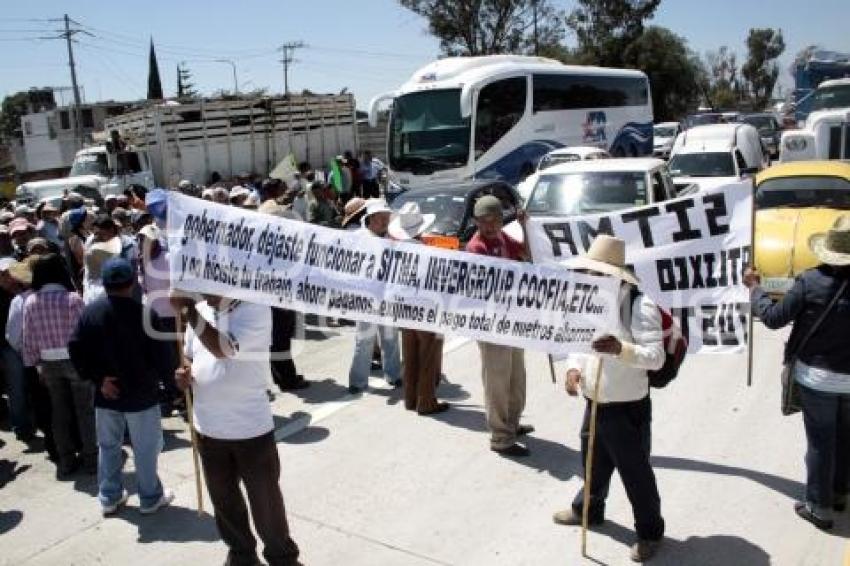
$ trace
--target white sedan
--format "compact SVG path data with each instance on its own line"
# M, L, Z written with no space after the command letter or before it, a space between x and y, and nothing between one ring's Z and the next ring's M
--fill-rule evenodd
M541 171L555 165L565 163L579 161L605 159L611 158L611 155L605 150L598 147L590 146L571 146L553 150L544 155L538 163L537 172ZM528 198L535 183L529 181L535 175L531 175L517 185L517 191L525 203Z

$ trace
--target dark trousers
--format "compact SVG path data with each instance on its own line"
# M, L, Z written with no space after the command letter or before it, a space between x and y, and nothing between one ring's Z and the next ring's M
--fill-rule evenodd
M279 308L272 308L272 344L270 350L271 365L273 380L281 389L293 386L303 379L297 372L291 352L291 344L296 328L296 313L291 310Z
M380 198L380 188L377 180L364 180L362 183L362 198Z
M175 339L168 340L170 347L169 366L172 370L160 378L160 403L169 406L176 400L183 399L184 395L177 387L173 372L178 368L180 361L180 355L178 341ZM177 337L176 317L163 317L158 319L159 323L156 329L159 332L173 337Z
M29 403L32 408L36 427L44 433L44 443L45 449L51 459L58 462L58 455L53 433L52 422L52 411L50 394L47 388L39 379L37 371L35 367L24 367L24 375L27 386L27 392L29 396Z
M605 505L613 472L618 471L633 509L636 533L640 539L658 540L663 537L665 526L660 509L660 498L650 460L651 430L651 403L648 396L642 400L634 402L602 404L598 406L596 436L592 474L589 516L591 522L601 521L604 517ZM591 403L588 399L581 432L582 462L586 464L590 424ZM575 512L580 515L582 511L584 492L582 488L576 496L572 504Z
M96 442L94 408L94 386L91 382L80 379L69 360L42 362L42 377L48 389L51 403L52 428L60 465L62 467L70 466L76 458L78 438L81 445L80 451L84 462L89 465L96 464L98 451Z
M801 403L807 442L806 464L807 470L806 499L810 503L830 508L836 500L847 495L850 476L850 395L821 392L800 385Z
M402 329L403 377L404 397L405 407L409 410L415 410L421 413L432 411L437 406L436 388L442 354L442 339L437 335L428 331Z
M298 564L299 549L290 536L283 499L279 484L280 464L273 431L259 437L241 440L222 440L199 435L199 450L208 491L214 507L216 524L222 538L229 548L228 565L237 566L257 564L256 540L251 532L247 508L240 489L240 483L244 484L255 528L264 545L263 555L270 566L288 566Z

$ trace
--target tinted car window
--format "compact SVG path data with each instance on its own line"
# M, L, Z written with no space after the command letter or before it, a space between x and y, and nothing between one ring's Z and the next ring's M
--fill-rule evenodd
M673 176L719 177L731 177L735 176L735 171L731 153L725 152L712 152L708 153L677 154L670 160L669 167L670 171Z
M850 182L842 178L812 176L810 177L793 177L770 179L763 182L758 186L756 194L756 206L761 209L784 207L815 207L850 208Z

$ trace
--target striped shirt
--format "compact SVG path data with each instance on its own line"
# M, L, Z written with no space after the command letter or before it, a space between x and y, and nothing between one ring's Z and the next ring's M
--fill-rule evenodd
M50 284L28 297L24 306L23 327L23 357L25 366L32 367L44 360L44 352L53 353L57 357L49 356L53 359L68 359L67 353L62 357L62 351L67 352L67 347L84 307L84 302L77 293L68 291L62 286Z

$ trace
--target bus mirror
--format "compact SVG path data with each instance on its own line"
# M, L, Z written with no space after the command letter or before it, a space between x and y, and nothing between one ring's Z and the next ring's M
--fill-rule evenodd
M388 93L383 93L376 96L370 101L369 106L368 122L370 127L376 128L378 124L379 108L380 103L387 100L392 100L396 95L392 92L386 92Z

